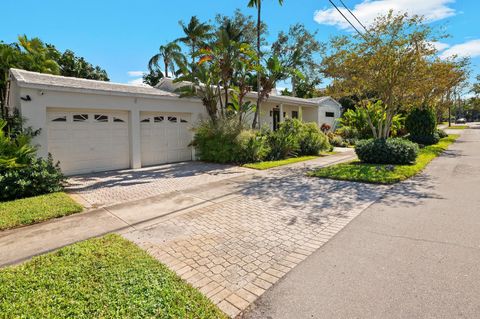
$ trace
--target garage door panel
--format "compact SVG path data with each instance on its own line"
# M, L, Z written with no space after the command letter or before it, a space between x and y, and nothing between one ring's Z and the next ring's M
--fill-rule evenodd
M141 115L141 128L142 166L154 165L172 162L187 161L192 159L191 148L189 146L192 136L189 124L190 114L158 113L145 113Z
M95 112L81 110L75 111L66 110L62 111L48 112L48 148L54 159L60 161L60 165L65 174L69 175L116 169L128 168L130 166L129 153L128 112L105 112L101 111ZM125 122L114 122L114 118L118 118Z

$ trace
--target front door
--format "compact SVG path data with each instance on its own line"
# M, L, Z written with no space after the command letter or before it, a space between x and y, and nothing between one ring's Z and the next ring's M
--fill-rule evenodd
M277 107L276 109L273 109L273 114L272 112L273 118L273 130L275 131L279 128L280 118L280 111Z

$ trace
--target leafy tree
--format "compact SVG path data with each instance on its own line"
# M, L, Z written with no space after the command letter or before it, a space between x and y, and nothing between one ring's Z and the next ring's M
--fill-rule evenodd
M256 46L257 36L257 27L256 22L251 15L245 15L237 8L234 13L233 17L226 16L218 14L215 19L217 25L217 29L224 27L228 24L235 26L235 28L241 30L241 34L240 38L237 42L247 43L254 47ZM266 37L268 30L268 26L262 21L261 28L261 42L262 46L267 44Z
M65 52L61 53L52 45L47 44L47 48L50 50L50 54L52 57L52 59L56 61L60 68L60 74L64 76L81 78L104 81L109 81L109 78L107 72L99 66L93 66L90 62L86 61L84 57L80 57L76 56L74 52L67 49Z
M307 77L304 78L297 78L295 86L295 96L301 98L311 98L323 96L323 92L316 87L322 82L319 78L311 80ZM281 92L282 95L289 96L294 96L294 93L286 88Z
M184 32L184 36L175 40L181 42L190 48L190 56L193 65L195 62L195 56L199 48L204 46L207 40L211 38L212 26L206 23L201 22L196 16L192 16L188 24L181 21L179 23Z
M373 122L371 118L367 117L368 123L375 138L387 138L390 134L393 118L401 110L412 105L421 105L421 95L418 90L419 87L424 87L426 82L431 81L431 77L428 73L429 62L435 58L436 51L432 47L430 43L436 39L431 28L423 22L423 18L416 16L410 17L406 14L395 15L391 12L378 18L368 29L368 33L363 37L356 35L338 37L331 41L332 54L324 59L326 74L333 79L332 89L343 94L358 96L360 101L359 106L365 107L380 99L383 103L383 115L377 122ZM374 91L374 98L366 96Z
M179 64L185 64L185 58L183 54L180 46L175 42L171 42L159 47L159 53L155 54L149 61L148 68L150 72L158 72L160 68L159 64L162 60L164 68L163 69L165 77L169 77L169 70L175 75L176 70L175 66Z
M317 59L322 50L322 46L315 38L316 32L312 33L307 30L303 24L297 23L289 28L288 33L280 32L277 39L272 46L272 50L283 62L286 67L293 71L291 75L292 89L292 96L302 97L297 94L297 85L309 85L313 84L317 86L320 82L320 66ZM310 79L307 83L298 73L299 72Z
M256 7L257 9L257 52L259 64L261 60L262 54L261 50L262 36L262 29L261 10L261 6L262 0L248 0L248 7ZM260 72L257 72L257 106L255 114L252 125L253 129L257 127L257 121L260 127L259 116L260 109L261 103L261 94L260 90L262 81L261 78L262 77ZM283 0L278 0L279 5L283 5Z
M143 74L142 78L144 83L148 85L153 86L157 85L162 78L164 78L164 75L162 71L158 69L154 70L152 70L147 73Z

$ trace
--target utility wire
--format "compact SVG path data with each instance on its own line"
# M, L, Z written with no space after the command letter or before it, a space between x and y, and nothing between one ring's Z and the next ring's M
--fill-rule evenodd
M344 8L348 10L348 11L355 19L363 28L367 33L369 33L368 29L365 26L355 15L348 7L344 2L343 0L339 0L342 4Z
M329 1L342 16L351 26L366 42L367 40L367 39L353 24L343 13L332 0L329 0Z

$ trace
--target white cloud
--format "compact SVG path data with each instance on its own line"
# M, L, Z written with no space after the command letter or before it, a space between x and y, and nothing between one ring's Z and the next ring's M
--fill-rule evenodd
M143 83L143 78L139 77L141 78L136 78L128 81L128 84L139 86L147 86L147 85Z
M423 15L429 22L443 19L447 17L455 15L456 11L450 5L456 0L362 0L362 2L350 8L357 18L365 25L371 24L375 18L392 10L395 12L407 12L411 14ZM316 11L314 15L314 20L320 24L332 25L342 29L349 29L350 25L340 14L334 7ZM344 7L340 5L340 2L336 2L339 8L342 12L356 27L361 28L355 20Z
M438 51L439 51L439 52L444 50L450 47L450 45L446 43L440 42L430 42L431 45Z
M449 48L443 52L440 56L442 58L447 58L452 56L465 57L472 57L470 58L479 57L480 55L480 39L474 39L476 40L471 40L463 43L454 45Z
M142 75L147 72L144 71L129 71L127 72L128 76L133 77L135 77L144 76Z

